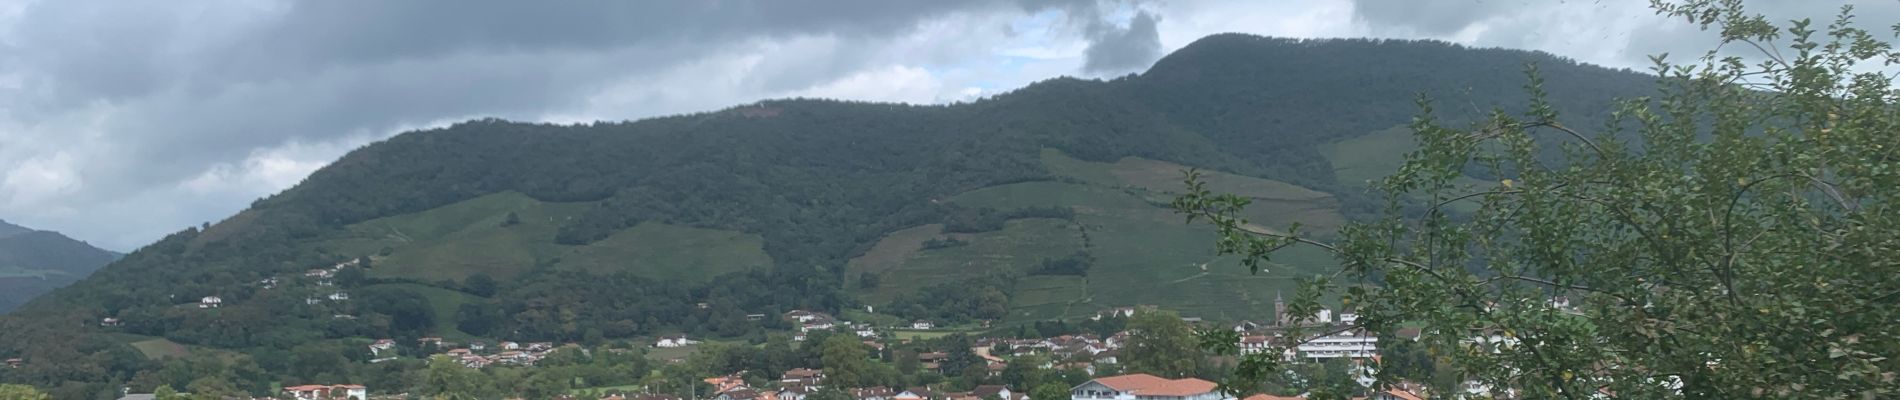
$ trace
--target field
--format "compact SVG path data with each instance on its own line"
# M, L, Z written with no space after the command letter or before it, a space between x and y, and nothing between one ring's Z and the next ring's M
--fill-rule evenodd
M925 340L938 338L950 335L958 331L942 330L921 331L915 330L893 330L892 333L895 338L899 340Z
M373 276L426 280L459 280L478 273L504 280L537 264L599 272L626 271L651 278L702 281L723 273L770 267L771 261L763 249L763 240L757 235L646 222L589 245L571 246L556 244L553 239L561 222L577 217L590 203L545 203L514 192L503 192L476 198L421 212L376 219L348 226L348 234L316 243L324 248L347 254L376 255Z
M874 273L880 275L882 283L868 297L879 302L890 300L899 294L913 292L930 285L955 282L984 276L992 272L1007 271L1025 272L1040 264L1042 260L1064 257L1082 249L1082 239L1074 224L1058 219L1023 219L1008 221L1002 230L973 234L949 235L970 243L963 246L915 251L898 263L884 264L856 263L859 269L850 274Z
M1335 263L1325 252L1298 248L1277 254L1269 268L1252 275L1234 258L1213 255L1214 233L1210 227L1187 224L1165 204L1181 191L1180 165L1128 157L1115 163L1087 162L1047 150L1042 158L1050 170L1069 180L1025 182L984 188L954 196L949 201L962 206L1007 209L1069 205L1078 212L1074 221L1032 219L1012 221L1004 230L955 236L972 243L968 246L919 251L919 244L941 229L931 225L890 234L870 252L851 263L852 272L878 271L884 274L883 285L865 300L875 304L924 284L973 277L1005 267L1024 272L1035 260L1085 250L1097 260L1086 276L1024 276L1010 289L1011 303L1007 323L1044 319L1088 317L1103 308L1152 304L1190 316L1212 319L1262 318L1271 314L1274 294L1295 288L1295 279L1328 269ZM1329 229L1343 223L1334 199L1328 194L1277 181L1220 173L1209 173L1210 188L1254 197L1251 219L1263 225L1276 226L1296 222Z
M432 333L453 341L464 341L476 338L474 336L460 331L455 325L455 315L461 305L467 302L480 300L474 296L458 291L416 284L386 284L369 286L372 288L388 288L399 289L416 293L426 298L435 316L435 325Z
M148 359L157 360L186 357L190 354L190 350L185 346L163 338L155 338L131 342L130 344Z
M1321 147L1322 154L1334 165L1334 173L1340 183L1362 187L1370 187L1369 182L1382 178L1397 171L1404 164L1404 158L1400 156L1414 150L1416 146L1411 130L1404 126L1397 126L1364 135L1334 142ZM1480 188L1492 187L1495 183L1466 177L1454 180L1453 184L1476 191ZM1467 212L1473 211L1478 205L1475 200L1452 203L1451 209ZM1389 154L1394 156L1380 157L1365 157L1364 154Z

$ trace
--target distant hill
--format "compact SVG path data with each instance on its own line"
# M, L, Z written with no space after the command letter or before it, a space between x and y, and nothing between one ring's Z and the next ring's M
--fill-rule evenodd
M1411 145L1402 127L1417 113L1416 94L1433 97L1442 115L1454 121L1525 108L1523 64L1537 63L1557 108L1578 126L1598 126L1614 98L1647 95L1653 79L1533 52L1469 48L1429 41L1279 39L1230 34L1206 37L1164 58L1145 73L1106 81L1056 78L969 104L925 106L800 99L767 101L718 111L623 122L559 125L482 120L405 133L354 151L300 183L206 229L188 228L128 255L82 281L40 298L0 321L0 354L59 359L81 349L114 361L124 337L161 337L185 345L282 354L282 350L328 340L435 335L563 342L683 331L712 338L754 335L774 322L748 322L745 315L808 308L835 310L875 306L880 313L954 323L990 318L1006 325L1051 318L1081 318L1107 307L1152 304L1209 319L1263 318L1275 292L1332 263L1324 253L1289 253L1264 275L1242 274L1233 259L1213 257L1211 230L1186 224L1166 207L1185 167L1216 171L1214 186L1255 198L1254 221L1271 228L1298 221L1323 234L1381 204L1362 190L1364 179L1387 172ZM122 327L83 329L54 346L39 339L106 317L124 319ZM306 271L351 262L333 279L306 278ZM202 309L191 304L212 294L223 298L222 308ZM352 291L349 301L321 301L336 291Z
M35 230L0 221L0 313L5 313L39 295L80 280L106 264L118 258L118 254L98 248L55 232Z

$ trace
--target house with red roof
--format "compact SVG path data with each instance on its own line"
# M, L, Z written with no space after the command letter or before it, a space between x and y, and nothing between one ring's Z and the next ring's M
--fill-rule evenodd
M1072 388L1071 393L1072 400L1222 400L1227 397L1218 391L1216 383L1195 378L1169 379L1147 374L1132 374L1097 378Z

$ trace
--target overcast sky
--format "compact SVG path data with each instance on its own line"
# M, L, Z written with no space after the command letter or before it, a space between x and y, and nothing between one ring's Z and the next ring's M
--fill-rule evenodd
M112 250L129 251L177 229L230 216L261 196L281 191L349 150L402 131L482 117L561 122L630 119L716 109L763 99L798 96L923 103L966 101L1056 76L1106 77L1141 71L1162 55L1206 35L1228 31L1292 37L1432 38L1474 45L1541 50L1601 65L1642 68L1649 53L1699 54L1711 46L1710 35L1680 21L1656 17L1644 0L1301 0L1195 1L994 0L846 1L815 7L803 2L738 0L661 2L344 1L0 1L0 220L58 231ZM1831 17L1840 1L1757 1L1759 10L1778 17ZM1858 0L1864 25L1884 28L1900 18L1896 0Z

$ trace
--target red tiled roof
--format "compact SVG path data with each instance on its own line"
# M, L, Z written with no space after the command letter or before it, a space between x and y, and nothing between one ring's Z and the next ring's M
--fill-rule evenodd
M1243 400L1304 400L1298 397L1280 396L1265 394L1257 394L1243 398Z
M1121 392L1131 392L1137 395L1162 396L1187 396L1211 392L1217 388L1217 383L1193 378L1188 378L1171 380L1147 374L1133 374L1094 379L1093 381Z

